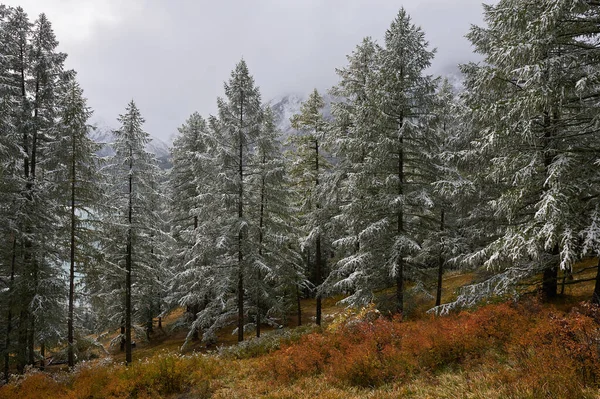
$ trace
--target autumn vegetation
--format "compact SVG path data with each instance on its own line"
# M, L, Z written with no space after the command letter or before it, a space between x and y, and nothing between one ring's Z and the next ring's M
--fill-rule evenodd
M497 303L489 303L477 309L438 316L416 310L408 320L381 313L373 306L357 310L336 310L335 317L327 317L327 327L308 326L269 332L238 345L226 346L204 353L191 351L186 354L159 346L128 366L110 357L79 364L74 371L41 372L33 369L0 389L0 398L241 398L255 397L276 398L318 397L323 398L394 398L398 397L433 398L477 397L484 398L595 398L600 387L600 308L585 302L574 303L592 286L570 289L567 294L551 304L542 303L534 292L526 293L517 301L497 298ZM332 316L330 307L325 307L325 314Z

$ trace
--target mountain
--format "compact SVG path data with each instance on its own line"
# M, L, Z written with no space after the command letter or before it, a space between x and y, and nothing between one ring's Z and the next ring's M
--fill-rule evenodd
M290 118L294 115L300 113L301 104L308 98L308 94L291 93L275 97L266 104L273 110L273 112L276 125L282 133L281 141L285 143L290 135L296 134L296 130L292 128ZM321 93L325 102L323 113L326 119L331 118L331 104L333 97L326 93Z
M102 144L102 148L98 151L97 155L103 157L112 156L114 152L110 145L114 140L114 136L113 129L105 125L97 125L95 129L90 133L90 137L97 143ZM147 151L155 154L159 165L162 169L169 169L172 165L170 159L170 152L168 144L161 140L151 136L151 141L146 146Z

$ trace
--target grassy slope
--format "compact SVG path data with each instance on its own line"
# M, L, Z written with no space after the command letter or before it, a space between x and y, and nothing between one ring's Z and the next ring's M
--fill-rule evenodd
M0 398L53 397L99 397L247 398L252 397L279 398L315 397L324 398L394 398L398 397L429 398L487 398L556 397L583 398L600 397L595 379L600 376L598 316L584 306L578 313L570 310L581 301L589 299L594 285L590 282L566 286L564 295L553 303L542 306L532 299L517 307L506 305L490 305L473 312L440 319L422 315L422 310L431 306L432 298L416 297L411 320L401 323L372 318L373 313L340 315L326 330L305 335L290 333L283 339L282 349L267 353L272 347L278 347L280 338L266 336L260 340L252 340L242 349L233 348L220 357L190 354L182 357L176 354L183 343L185 332L158 335L151 343L138 345L134 353L134 366L127 369L119 363L123 354L113 353L114 363L107 365L94 363L82 366L75 375L57 372L51 376L41 373L31 374L19 383L0 388ZM475 274L448 273L444 282L444 301L450 300L457 288L477 278ZM332 298L325 303L326 320L343 313ZM304 321L314 315L314 301L304 301ZM219 336L221 344L233 344L236 340L229 330ZM576 279L592 278L596 273L591 268L577 275ZM596 264L595 259L578 265L577 271ZM206 352L202 344L195 344L190 351ZM166 325L173 322L174 315L164 321Z

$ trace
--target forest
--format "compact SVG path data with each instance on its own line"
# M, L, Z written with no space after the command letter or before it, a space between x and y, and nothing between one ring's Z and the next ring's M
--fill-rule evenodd
M484 350L475 342L454 342L448 332L462 325L476 336L487 334L509 357L526 350L501 319L531 326L527 336L533 343L536 330L556 339L563 337L558 325L578 331L599 331L600 273L596 260L600 255L600 3L594 0L502 0L482 8L485 26L472 26L467 36L481 61L460 65L460 85L427 73L435 54L424 33L402 7L379 42L367 36L336 71L339 82L329 90L331 112L325 112L324 94L315 89L290 121L295 133L284 139L243 57L227 77L216 115L190 114L172 144L169 168L161 167L147 146L151 138L144 128L144 116L133 100L125 106L110 144L93 141L92 111L73 70L67 70L49 19L43 14L32 20L23 8L0 5L0 345L4 383L34 366L44 369L48 352L61 353L69 369L87 359L77 343L109 337L109 347L124 353L124 364L131 365L135 344L149 339L175 311L174 325L187 333L182 349L200 342L208 348L217 346L223 330L236 335L238 342L292 325L323 325L325 301L364 318L377 313L376 330L365 330L350 323L331 333L331 348L318 334L296 339L322 352L293 370L284 369L307 354L290 345L285 359L261 362L260 370L277 381L317 372L361 386L375 386L420 368L434 370L443 363L461 364ZM428 331L456 349L432 359L439 347L415 339L409 352L381 352L396 359L365 380L348 366L335 363L334 349L363 367L354 344L401 350L376 334L384 330L397 335L410 334L420 294L433 301L424 314L432 320ZM541 305L494 305L467 316L461 311L534 293L541 303L553 302L569 286L593 282L582 316L567 316L547 326L548 310L532 311ZM580 351L584 382L595 380L599 370L598 351L587 341ZM447 292L447 276L477 272L478 277ZM163 364L187 364L185 358L163 356ZM595 273L581 277L581 261ZM306 299L314 306L309 316L304 315ZM358 333L351 346L341 337ZM101 156L100 149L108 144L112 152Z

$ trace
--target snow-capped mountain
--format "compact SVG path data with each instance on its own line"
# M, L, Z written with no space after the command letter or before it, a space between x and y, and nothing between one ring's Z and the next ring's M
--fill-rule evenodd
M102 148L97 152L98 156L103 157L114 155L114 152L110 145L114 140L114 136L113 129L107 126L102 125L98 125L95 129L91 131L90 136L97 143L102 144ZM145 146L147 151L155 154L160 167L167 170L171 166L170 159L170 153L169 146L163 141L152 136L152 140Z
M301 104L308 98L308 94L290 93L278 96L270 100L267 104L273 111L276 125L282 133L281 141L285 142L289 136L297 133L291 126L290 118L294 115L300 113ZM447 78L449 82L454 88L455 92L458 93L464 90L464 78L460 71L455 66L444 73L442 78ZM337 100L327 93L320 93L323 97L325 104L323 111L324 119L331 119L331 103Z
M301 104L309 97L306 95L295 93L283 95L274 98L266 104L273 110L275 122L282 133L281 141L285 142L289 136L296 133L296 132L291 126L290 118L294 115L300 113ZM325 93L321 93L324 99L325 105L323 112L325 118L330 118L331 114L331 107L332 97Z

